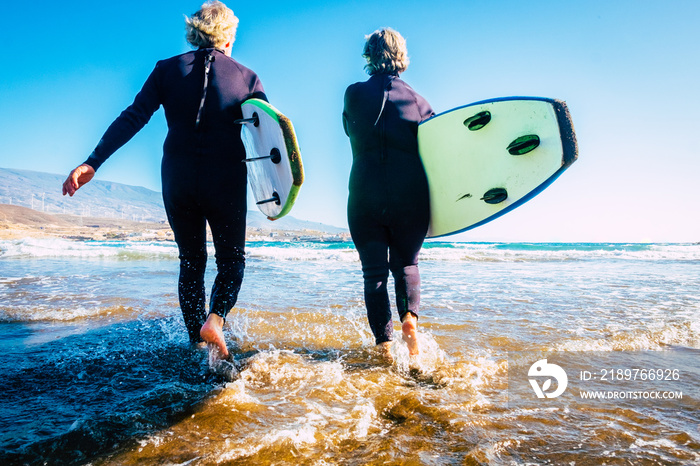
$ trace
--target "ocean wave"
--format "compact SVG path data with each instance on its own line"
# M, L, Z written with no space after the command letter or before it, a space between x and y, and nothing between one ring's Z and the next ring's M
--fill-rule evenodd
M421 252L420 259L428 261L514 262L559 262L601 260L684 261L700 261L700 244L647 244L631 243L627 244L609 243L449 243L427 242Z
M129 319L133 319L139 312L133 308L120 305L106 307L100 306L98 302L94 301L86 301L79 304L57 306L53 305L42 305L34 304L9 306L0 306L0 322L70 322L82 319L96 318Z
M452 243L427 241L419 255L420 261L449 262L558 262L604 260L639 261L700 261L700 244L576 243ZM176 259L178 255L176 243L166 241L78 241L56 238L27 238L0 241L0 258L49 258L68 257L91 258L112 258L120 260L164 259ZM308 261L359 262L359 257L352 243L251 241L247 243L247 256L252 259L266 261ZM212 257L215 251L210 242L207 250Z
M700 320L689 320L684 322L662 323L628 331L614 331L608 338L588 339L573 339L559 344L553 349L557 351L657 351L672 347L678 347L700 349Z
M261 247L247 247L247 258L269 261L322 261L345 262L359 262L359 256L357 252L354 248L339 249L321 248L309 248L302 245L297 245L293 247L275 246L270 246Z
M0 258L57 258L61 257L82 258L149 259L168 259L177 258L178 254L176 244L170 242L114 241L76 241L58 238L24 238L26 239L0 241Z

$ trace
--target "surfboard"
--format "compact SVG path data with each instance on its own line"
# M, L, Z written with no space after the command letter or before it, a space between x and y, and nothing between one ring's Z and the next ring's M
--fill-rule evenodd
M241 138L245 147L248 178L257 206L270 220L276 220L289 213L297 197L304 178L303 164L294 129L290 120L269 103L259 99L249 99L242 103L243 119L235 121L242 125Z
M421 123L418 128L419 153L428 179L430 199L431 219L427 237L438 237L464 232L494 220L530 200L557 179L578 158L578 149L572 122L565 101L535 97L507 97L482 101L454 109L435 116Z

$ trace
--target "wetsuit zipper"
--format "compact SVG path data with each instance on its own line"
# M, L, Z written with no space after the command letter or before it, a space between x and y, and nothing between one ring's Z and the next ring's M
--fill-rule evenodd
M387 102L393 79L393 76L387 76L387 82L383 86L383 96L379 114L378 115L374 125L375 127L380 122L380 160L384 162L386 159L385 130L385 119L381 118Z
M203 86L202 94L198 111L195 123L195 130L199 131L200 124L202 120L204 112L204 108L207 92L209 79L209 75L211 64L215 59L214 55L212 50L205 58L205 62Z

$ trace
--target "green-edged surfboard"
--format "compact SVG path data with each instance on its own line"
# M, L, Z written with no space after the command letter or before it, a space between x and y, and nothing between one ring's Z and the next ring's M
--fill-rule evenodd
M304 179L303 165L294 129L290 120L270 104L260 99L249 99L242 103L243 119L236 122L242 124L241 137L245 147L249 183L259 210L271 220L279 219L288 213L292 208Z
M418 146L429 184L431 215L428 237L437 237L463 232L484 224L523 204L547 187L577 159L578 151L574 130L566 104L560 100L531 97L509 97L483 101L454 109L426 120L418 126Z

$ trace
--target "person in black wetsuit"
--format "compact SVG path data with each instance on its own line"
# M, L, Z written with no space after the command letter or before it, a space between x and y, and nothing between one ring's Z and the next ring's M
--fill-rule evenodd
M363 55L368 62L366 69L371 77L366 81L353 84L347 88L344 99L343 127L351 142L353 161L349 183L348 220L352 238L361 259L364 282L364 295L369 323L377 344L385 357L391 361L390 347L393 331L392 314L387 291L387 281L390 270L394 278L398 311L402 324L403 339L407 342L410 355L415 356L419 353L416 330L420 299L420 278L417 265L419 253L429 226L429 203L427 179L418 153L417 130L419 123L434 115L430 105L398 76L409 65L404 38L390 27L377 31L367 37Z
M240 125L233 122L242 118L241 103L251 97L267 100L261 82L255 73L230 57L238 20L222 2L214 1L203 4L201 9L186 20L187 40L196 50L158 62L132 104L111 124L93 152L84 163L72 171L63 185L63 193L72 196L78 188L90 181L103 162L137 133L160 106L164 108L168 129L164 144L161 171L164 207L179 250L180 268L178 288L180 305L190 340L195 343L206 341L217 357L225 358L229 356L223 333L223 325L227 314L236 302L244 272L247 178L244 147L240 137ZM207 221L212 232L217 268L217 274L212 288L208 316L205 309L206 298L204 279L207 258L206 241L206 225Z

